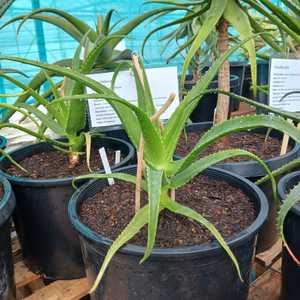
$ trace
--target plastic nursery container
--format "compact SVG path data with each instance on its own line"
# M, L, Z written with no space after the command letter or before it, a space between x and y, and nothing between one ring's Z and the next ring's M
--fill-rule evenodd
M195 246L169 249L155 249L149 259L144 264L138 264L144 253L145 247L128 244L118 251L112 260L101 283L95 293L91 295L92 300L108 299L113 300L127 299L134 300L167 300L182 299L187 300L198 299L221 300L227 299L246 300L248 295L249 282L257 232L264 222L268 213L268 203L263 193L253 183L239 176L220 169L209 169L203 173L214 179L223 180L243 190L253 202L257 213L255 221L247 229L227 240L234 252L239 262L244 282L240 282L236 271L230 259L220 247L217 242ZM77 212L79 205L89 197L100 191L107 184L107 180L96 180L82 187L74 193L69 204L69 217L74 227L79 233L87 276L90 286L94 282L105 255L112 242L107 238L96 233L80 222ZM120 171L131 173L135 172L136 167L128 167Z
M17 205L14 217L16 229L21 243L24 260L31 271L42 274L46 278L51 280L80 278L85 276L80 247L77 235L70 223L67 216L67 206L70 198L74 191L72 184L73 177L58 179L32 179L28 178L11 176L2 171L12 184L15 193ZM124 157L119 164L112 166L112 170L130 164L134 154L134 151L131 145L122 140L110 138L97 138L93 140L93 147L99 148L103 146L110 149L121 150ZM52 147L45 143L41 143L27 146L12 152L11 155L17 162L28 156L44 151L50 150ZM9 160L5 159L0 163L1 169L7 168L10 164Z
M216 93L212 94L206 94L202 96L198 104L190 116L191 122L198 122L211 121L213 120L215 108L216 108L218 95ZM238 94L240 91L240 84L238 76L232 75L230 78L230 82L231 92ZM194 84L190 82L192 76L188 75L187 80L185 84L185 89L188 91L193 88ZM218 80L216 79L210 83L208 89L218 89ZM231 99L230 104L230 111L234 111L237 102L233 99Z
M12 256L11 240L10 236L11 232L11 216L15 207L15 198L10 184L4 177L0 176L0 183L4 191L4 195L0 200L0 261L0 300L12 300L16 299L16 294L14 278L14 270Z
M281 292L282 300L298 300L300 293L300 268L292 259L285 248L283 248L282 261L282 288ZM298 259L300 258L300 240L299 236L300 228L300 204L298 203L290 210L285 220L284 225L284 234L287 242L289 246ZM281 200L284 203L286 196L292 188L300 182L300 171L296 171L285 176L279 181L278 186L278 193Z
M261 186L260 187L266 195L269 202L269 215L266 222L262 228L258 237L257 250L258 253L265 251L273 245L278 239L278 233L276 225L277 209L276 202L274 199L272 189L270 183L266 183ZM223 163L217 164L218 167L244 177L253 182L266 175L265 170L255 161L243 161L241 162ZM300 146L290 139L290 143L293 147L291 151L284 155L276 157L271 159L265 160L266 163L271 170L275 170L298 157L300 153ZM212 127L212 122L203 122L201 123L189 124L186 128L186 132L199 132L206 131ZM272 130L270 136L281 138L282 134L278 131ZM266 133L266 129L262 129L255 130L255 132Z

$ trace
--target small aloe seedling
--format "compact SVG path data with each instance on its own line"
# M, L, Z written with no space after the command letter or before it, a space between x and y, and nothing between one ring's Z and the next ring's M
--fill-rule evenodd
M113 178L130 182L135 184L140 182L140 186L148 195L148 203L137 211L135 215L126 228L114 242L108 251L92 291L98 286L108 265L115 253L147 224L148 228L148 236L146 249L142 261L146 260L151 254L154 247L160 211L167 210L187 217L197 222L209 230L230 257L241 279L242 277L237 260L229 247L214 225L197 212L183 205L176 201L176 192L174 198L174 191L188 182L194 177L209 167L226 159L236 156L245 156L258 161L271 177L274 193L276 188L274 179L265 163L260 158L249 152L237 149L223 151L198 159L199 154L218 139L230 133L260 127L269 127L288 133L295 141L300 142L300 134L296 127L279 117L266 115L250 116L229 120L214 127L204 134L191 152L182 159L174 161L173 157L180 136L191 113L199 101L199 96L205 93L208 86L217 73L220 67L229 56L243 44L241 43L226 52L224 56L218 59L210 69L184 98L166 123L162 124L159 118L161 111L157 111L152 99L151 92L144 69L133 68L137 84L138 106L132 104L119 96L110 89L79 72L59 66L45 64L34 61L11 57L0 57L0 60L6 59L25 63L58 73L94 90L95 95L80 95L67 97L53 101L53 103L59 103L68 99L74 101L85 98L96 98L107 101L114 109L118 115L124 128L135 147L140 150L143 143L141 159L145 176L143 178L121 173L87 175L78 178Z

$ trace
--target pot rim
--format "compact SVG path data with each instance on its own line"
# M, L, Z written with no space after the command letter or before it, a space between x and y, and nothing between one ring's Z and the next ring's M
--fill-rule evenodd
M34 179L25 177L17 176L13 176L7 173L0 169L0 175L5 177L14 184L22 186L27 186L34 187L43 186L47 187L52 186L62 186L71 183L75 177L54 178L44 179ZM123 140L117 138L105 137L97 137L96 140L112 140L116 142L120 143L124 145L128 148L128 155L117 164L111 167L112 170L114 170L122 167L130 162L134 155L134 150L133 146L129 143ZM8 153L11 155L24 151L24 149L35 147L46 144L49 145L47 142L41 142L33 144L24 146L10 152ZM97 172L103 173L105 169L102 169ZM5 160L6 158L1 159Z
M263 192L253 183L247 179L228 171L217 168L210 168L205 171L214 174L223 175L222 180L226 181L230 178L234 178L236 182L243 183L245 193L247 187L249 195L251 189L254 197L259 204L259 211L254 221L245 229L239 233L225 240L231 249L238 246L246 240L247 240L254 234L256 234L265 221L268 215L269 207L267 199ZM113 241L110 239L96 233L91 229L82 223L81 222L77 213L77 207L79 195L91 185L99 180L94 180L75 191L69 202L68 211L69 218L74 228L82 235L89 240L94 242L103 244L108 248L110 247ZM193 255L211 255L223 250L215 240L211 243L204 243L200 245L188 246L173 248L154 248L151 257L160 257L177 258L178 256ZM132 244L127 244L117 251L137 256L143 256L145 251L145 247ZM128 166L130 167L123 168L123 170L132 168L136 166Z
M5 177L0 175L0 183L2 186L4 191L4 195L3 196L0 200L0 227L9 219L15 207L15 200L13 192L12 193L12 188L9 182Z
M295 171L293 172L288 174L284 176L279 180L278 185L278 194L281 202L284 203L285 200L288 192L287 187L288 184L290 180L294 179L295 177L299 177L299 183L300 181L300 171ZM300 204L298 203L296 203L291 209L292 212L297 215L300 216Z

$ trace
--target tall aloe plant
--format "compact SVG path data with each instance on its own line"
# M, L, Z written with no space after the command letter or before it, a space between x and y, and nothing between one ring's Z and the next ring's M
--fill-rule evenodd
M300 27L299 23L300 19L300 8L299 1L291 0L285 0L281 1L281 6L275 5L272 1L268 0L260 0L256 1L252 0L245 0L248 4L254 7L259 13L263 13L266 18L268 19L290 38L293 43L291 46L291 52L296 54L299 59L300 57Z
M188 67L201 45L205 44L212 33L218 32L217 52L220 57L226 52L229 46L229 33L230 27L239 34L239 39L244 39L255 33L262 31L255 19L248 11L256 6L251 4L259 1L228 0L192 1L187 0L179 1L152 0L145 3L155 3L164 5L161 9L165 9L165 7L184 7L188 10L185 15L173 21L158 27L149 33L146 39L156 32L163 29L178 25L178 33L186 28L188 24L195 27L194 24L201 24L198 29L179 49L180 51L187 47L188 51L183 64L181 82L181 87L183 85ZM247 51L251 65L251 69L254 91L256 93L256 78L257 74L256 67L256 57L255 44L254 40L251 40L244 45ZM229 107L229 97L225 95L219 95L216 117L216 122L219 123L227 119ZM225 61L219 72L219 88L229 92L230 86L230 81L229 62ZM272 39L267 35L263 33L262 38L268 43L272 43ZM168 13L162 13L156 17L164 16ZM265 9L262 9L261 13L264 14Z
M158 117L162 111L156 111L151 95L145 72L143 70L144 82L138 75L138 71L134 72L137 84L138 106L133 105L120 97L113 91L80 72L56 65L45 64L20 58L1 56L0 60L9 60L40 67L49 72L55 72L94 90L95 95L80 95L59 97L51 103L55 106L67 102L79 101L84 98L99 98L99 101L107 101L114 109L118 115L133 144L138 150L142 136L144 143L145 178L141 181L141 186L148 194L148 203L138 211L126 228L114 242L109 250L103 263L94 288L98 285L110 261L116 252L138 232L144 225L148 223L148 237L146 250L142 262L150 256L154 246L160 210L168 210L195 220L210 231L230 257L241 279L241 274L238 263L233 253L215 227L201 215L189 208L170 198L171 191L182 186L203 170L225 159L235 156L245 156L258 161L270 176L275 190L275 183L271 174L264 162L252 153L242 150L227 150L212 154L198 160L199 154L218 139L230 133L258 127L270 127L284 132L300 143L300 134L296 127L279 117L263 115L255 116L248 116L227 121L214 127L206 133L188 155L177 161L172 160L180 136L191 113L199 101L199 96L205 93L209 83L213 80L223 62L242 44L240 44L226 52L225 56L219 58L206 74L200 79L191 91L187 94L166 123L162 125ZM136 177L121 172L108 175L93 174L92 178L103 178L112 177L134 183L137 181ZM91 178L90 174L79 178Z

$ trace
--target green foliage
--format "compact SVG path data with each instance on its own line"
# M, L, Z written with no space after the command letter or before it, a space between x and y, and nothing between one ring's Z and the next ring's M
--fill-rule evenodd
M62 10L51 8L43 8L35 10L28 14L17 16L2 25L0 30L15 22L20 21L17 31L19 33L23 25L30 19L37 19L51 24L63 30L79 42L80 46L75 54L73 58L56 62L55 65L68 67L86 74L95 69L99 71L106 70L111 70L128 68L130 64L128 61L128 50L123 51L119 51L114 48L134 29L147 19L156 14L156 10L146 13L135 18L126 23L117 30L113 31L115 24L112 24L111 18L114 11L109 11L106 16L98 18L98 23L95 30L81 20ZM68 124L66 131L70 134L74 135L85 127L85 104L82 100L70 103L67 113L68 117L66 121ZM41 71L31 81L28 86L31 90L38 91L47 80L49 83L49 77L56 77L61 75L53 71L48 71L48 73ZM76 82L71 82L68 79L64 89L65 96L84 94L84 87ZM19 97L15 103L24 103L33 95L28 94ZM15 111L7 110L4 117L4 121L8 121ZM80 52L84 52L83 59L80 59ZM173 11L173 8L166 8L165 11Z
M270 117L262 115L238 118L227 121L213 128L201 138L196 146L188 155L177 161L172 161L176 145L194 107L200 100L199 96L203 94L217 73L219 68L232 52L244 43L242 43L227 52L225 57L220 57L209 71L194 87L186 96L163 127L160 122L152 122L151 117L155 108L149 87L147 83L146 73L142 67L145 78L145 88L137 74L136 70L134 71L140 107L133 105L120 97L113 91L82 73L82 69L76 65L72 69L57 65L51 65L20 58L1 56L0 60L9 60L39 67L48 72L54 72L81 86L86 86L93 90L97 95L71 94L56 99L48 106L48 110L58 114L63 108L62 102L67 106L72 102L84 101L90 97L108 102L117 113L125 129L137 149L139 147L140 137L144 139L144 156L146 175L142 183L142 187L148 194L148 204L141 209L113 243L106 255L93 289L95 289L101 280L108 265L114 254L136 234L144 225L148 224L148 237L147 246L143 260L147 259L153 250L160 210L165 209L185 216L194 220L209 230L230 257L241 279L241 274L238 263L233 253L213 224L191 209L179 204L176 200L169 200L169 196L171 190L186 183L203 170L227 158L237 155L242 155L255 160L269 173L274 183L273 178L264 162L254 155L248 152L240 150L225 151L208 156L198 161L198 155L212 143L218 139L229 133L257 127L271 127L289 134L296 142L300 143L300 134L296 127L280 117L274 116ZM81 176L77 179L90 178L106 178L111 177L127 181L132 183L136 181L134 176L118 174L101 174ZM37 102L42 100L37 97ZM59 117L55 117L56 122ZM31 94L35 95L30 89Z
M185 10L185 15L179 17L173 21L162 25L151 31L146 37L144 41L144 46L151 36L157 32L167 28L172 30L161 39L166 42L166 48L174 39L178 44L178 48L168 59L168 61L184 51L187 51L184 55L184 61L181 80L181 87L183 87L184 80L189 67L195 68L204 63L204 67L212 56L219 56L217 44L218 36L218 26L223 20L227 21L237 34L228 34L233 42L238 42L248 38L255 33L263 33L261 38L264 42L274 44L271 39L260 25L256 16L248 11L255 11L260 1L219 0L205 1L173 1L151 0L144 3L161 4L161 8L170 7ZM246 51L251 65L251 69L254 92L256 91L256 54L255 41L251 38L243 47ZM167 16L168 12L163 13L158 11L154 19ZM263 16L268 13L266 8L260 7L260 15ZM180 43L180 40L185 41Z

